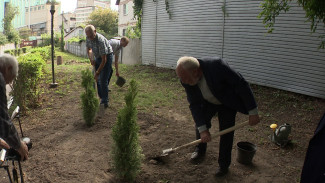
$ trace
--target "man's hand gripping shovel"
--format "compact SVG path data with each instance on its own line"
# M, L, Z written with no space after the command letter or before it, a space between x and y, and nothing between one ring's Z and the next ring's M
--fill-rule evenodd
M104 114L104 106L100 104L99 106L98 113L96 115L95 119L96 119ZM95 81L94 85L96 96L100 101L100 99L98 95L97 81ZM96 73L95 64L91 65L93 66L93 71L94 77Z
M172 153L180 149L190 146L196 145L200 143L201 143L201 139L197 139L199 140L196 140L186 144L173 148L171 148L163 150L163 153L159 156L163 157L167 156ZM214 138L225 134L233 131L245 126L249 124L249 121L245 121L247 122L244 122L229 128L219 132L215 135L214 134Z

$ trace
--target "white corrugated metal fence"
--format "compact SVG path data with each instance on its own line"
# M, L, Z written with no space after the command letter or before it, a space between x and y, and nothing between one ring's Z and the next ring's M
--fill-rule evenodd
M166 9L165 0L144 0L142 26L142 59L143 64L151 64L160 67L175 68L176 64L178 58L185 55L197 57L198 58L206 56L218 56L222 57L232 66L244 76L249 82L322 98L325 98L325 50L319 50L320 39L318 39L319 33L310 34L310 23L306 22L305 13L295 2L292 2L290 11L276 18L275 31L271 34L267 34L261 19L256 18L261 10L260 5L262 1L258 0L249 1L245 0L221 0L217 1L213 0L200 1L190 0L168 0L171 14L170 20ZM223 16L222 8L225 4L226 16Z

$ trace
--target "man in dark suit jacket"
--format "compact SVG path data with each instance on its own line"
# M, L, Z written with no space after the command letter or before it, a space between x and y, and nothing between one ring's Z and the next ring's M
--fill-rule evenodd
M186 91L192 115L196 125L196 138L201 139L203 143L199 144L196 148L191 157L192 162L198 162L198 160L202 160L205 155L207 147L207 142L211 141L211 136L209 130L211 127L211 119L217 112L219 123L220 131L226 129L235 125L235 119L237 111L245 114L249 114L249 124L252 125L259 123L259 118L257 110L257 105L249 85L241 75L230 67L225 61L217 57L212 57L200 59L197 59L193 57L181 57L177 63L176 72L181 81ZM220 137L219 157L218 159L219 167L215 175L218 177L226 175L231 162L231 154L233 142L234 132L231 132Z
M325 112L324 114L318 125L313 137L312 138L309 143L308 149L306 155L304 165L302 170L301 179L301 183L324 183L325 181L325 128Z

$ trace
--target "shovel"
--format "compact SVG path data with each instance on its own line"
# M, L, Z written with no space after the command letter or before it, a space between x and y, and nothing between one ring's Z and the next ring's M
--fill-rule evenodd
M99 98L98 93L97 82L96 80L94 85L97 98ZM94 65L93 67L93 72L94 76L96 74L96 70Z
M171 148L163 150L163 152L161 156L162 157L169 155L169 154L174 152L180 149L190 146L196 145L200 143L201 143L201 139L197 139L199 140L196 140L186 144L173 148ZM249 124L249 122L247 121L245 122L244 122L229 128L224 130L217 133L214 137L217 137L233 131L238 129Z

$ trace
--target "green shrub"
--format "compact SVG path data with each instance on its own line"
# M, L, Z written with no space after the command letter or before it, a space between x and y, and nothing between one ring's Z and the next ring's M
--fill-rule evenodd
M141 165L141 161L143 157L141 148L139 144L139 140L138 135L139 127L137 123L137 112L135 99L138 92L137 83L132 79L127 95L126 93L125 100L126 106L118 112L118 116L117 123L113 126L112 130L112 134L113 142L111 153L113 159L112 166L117 174L119 178L123 179L124 181L133 182L140 171Z
M131 27L132 26L128 26L126 30L126 32L125 36L129 38L141 38L141 31L137 26Z
M5 50L4 53L11 54L9 55L15 56L15 49L8 49L10 50Z
M32 46L27 46L22 48L26 48L26 54L28 51L29 53L32 48Z
M26 53L27 52L27 48L25 47L23 47L22 50L23 53Z
M33 53L33 54L37 52L40 53L41 57L42 55L43 60L47 61L47 60L51 58L51 46L47 46L43 47L39 47L33 48L29 51L32 53Z
M73 37L68 40L69 43L75 42L80 43L84 41L86 41L86 37L84 36L75 36L77 37Z
M42 43L40 45L41 47L50 46L51 44L51 34L49 33L44 33L46 34L42 34L41 37ZM60 41L61 33L59 32L55 32L53 36L54 46L56 47L60 47Z
M82 105L83 113L83 117L87 125L87 126L91 126L94 124L97 111L98 111L99 103L99 101L96 95L94 87L95 82L94 81L92 73L89 68L85 70L81 71L82 77L82 86L85 90L85 92L81 94Z
M15 79L13 87L14 87L12 94L14 97L17 103L21 108L24 113L28 107L34 107L38 105L39 96L41 92L39 85L41 79L43 75L43 69L45 66L45 62L42 58L42 56L38 53L34 53L36 54L27 54L19 57L18 60L19 66L18 77Z
M64 52L64 47L65 43L64 38L64 23L62 18L61 34L60 43L61 43L60 46L61 52Z
M4 44L8 43L7 36L2 33L0 33L0 45L6 45Z

